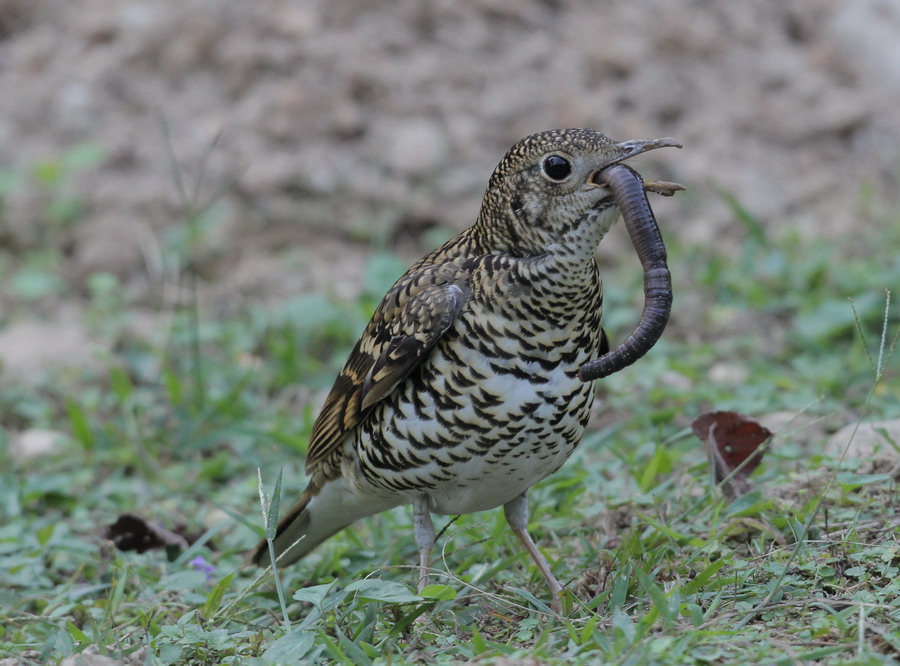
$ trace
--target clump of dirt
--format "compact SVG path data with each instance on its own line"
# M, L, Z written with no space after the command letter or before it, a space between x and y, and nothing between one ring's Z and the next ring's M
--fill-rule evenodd
M308 289L327 289L336 280L348 291L360 282L360 256L374 245L397 247L411 257L422 250L414 240L432 226L457 231L473 222L489 172L510 144L530 132L561 126L590 126L619 139L671 135L684 141L685 150L645 156L640 169L690 186L689 195L655 204L668 232L692 240L740 241L744 233L720 192L729 193L768 228L787 224L840 238L873 221L859 218L860 183L871 183L876 191L896 190L900 127L894 118L900 95L900 10L888 0L861 0L855 3L761 0L755 3L555 0L452 3L264 0L7 0L0 8L0 148L9 173L22 174L86 141L101 147L103 163L68 176L64 185L82 206L76 221L52 238L64 247L62 272L76 298L91 273L113 272L127 285L132 303L153 305L160 289L159 256L171 230L208 204L216 207L198 250L209 299L281 299ZM47 208L46 190L28 179L1 191L0 243L21 253L41 242L32 230Z

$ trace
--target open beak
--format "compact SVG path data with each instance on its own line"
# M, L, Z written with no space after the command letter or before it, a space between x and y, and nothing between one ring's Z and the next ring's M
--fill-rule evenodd
M605 182L600 178L600 172L605 168L651 150L666 147L682 148L682 143L672 137L664 137L646 140L629 140L615 144L619 154L607 162L599 169L593 172L588 180L592 185L605 186ZM672 196L675 192L685 190L683 186L671 182L646 180L643 185L646 191L666 196Z

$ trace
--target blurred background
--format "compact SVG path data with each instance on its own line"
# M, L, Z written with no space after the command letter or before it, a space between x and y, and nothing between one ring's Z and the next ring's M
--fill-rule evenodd
M845 245L894 225L900 156L900 4L892 0L723 2L711 0L384 2L357 0L0 0L0 354L6 379L55 363L78 365L116 342L91 326L90 312L114 306L128 309L130 332L151 332L155 314L183 300L186 269L202 306L231 312L247 304L277 303L313 291L353 299L365 285L373 252L388 251L399 267L474 220L489 173L509 146L528 133L554 127L587 126L619 139L672 135L686 147L645 156L638 165L648 176L685 183L688 193L654 203L667 237L689 244L714 244L722 253L738 252L748 235L796 233ZM623 232L605 242L600 257L610 261L629 246Z

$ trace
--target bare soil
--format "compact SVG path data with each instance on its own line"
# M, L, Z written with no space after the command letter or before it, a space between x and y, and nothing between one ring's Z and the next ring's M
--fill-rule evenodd
M411 259L424 248L423 232L435 228L457 231L472 223L489 173L510 144L530 132L561 126L590 126L618 139L672 135L684 141L685 149L645 156L639 167L650 176L685 183L688 194L655 203L665 232L691 242L739 243L746 232L721 194L726 191L773 233L788 227L841 241L884 222L871 210L894 205L900 152L900 5L890 0L759 0L739 3L722 0L475 0L468 2L401 0L389 3L353 0L0 0L0 169L23 175L88 141L102 148L102 162L67 175L52 193L29 178L6 191L0 216L0 248L10 257L0 268L4 282L22 257L48 243L59 244L65 301L24 313L0 285L0 356L20 371L53 358L79 362L91 349L78 317L88 278L101 271L117 275L133 308L158 309L171 276L165 249L193 211L214 207L195 254L205 301L215 307L285 299L315 289L349 296L359 289L365 257L375 247L390 248ZM64 194L83 205L77 220L48 236L42 232L48 205ZM626 246L624 237L601 248L602 257ZM55 346L62 320L71 340ZM44 323L45 334L36 333L34 320Z

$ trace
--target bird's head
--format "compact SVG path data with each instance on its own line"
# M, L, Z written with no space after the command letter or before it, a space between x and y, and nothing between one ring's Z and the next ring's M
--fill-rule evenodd
M597 175L603 168L655 148L670 146L682 147L676 140L668 138L615 142L599 132L588 129L557 129L533 134L520 141L509 150L491 176L476 226L494 249L522 256L541 255L561 248L587 256L593 255L596 246L620 215L610 189Z

